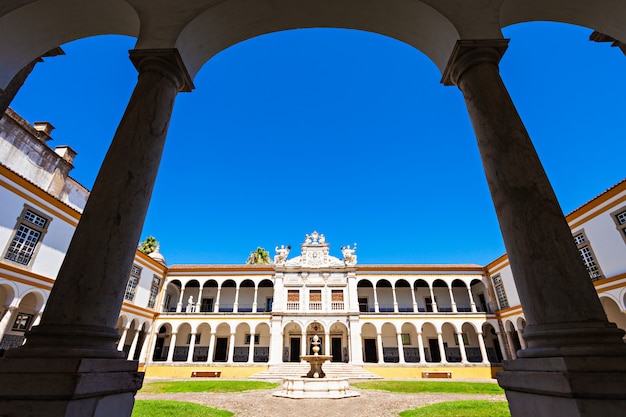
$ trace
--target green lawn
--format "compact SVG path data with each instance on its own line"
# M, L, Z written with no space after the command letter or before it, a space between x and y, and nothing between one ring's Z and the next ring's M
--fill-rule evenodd
M469 401L456 401L439 403L406 411L399 413L399 417L511 417L507 402L494 402L483 400L471 400Z
M220 393L270 389L278 387L281 384L267 382L243 380L215 380L210 381L179 381L157 382L145 384L139 393L153 393L157 394L164 393L206 392Z
M370 381L350 384L356 388L372 390L380 390L401 393L418 393L422 392L453 393L478 394L503 394L504 390L494 383L466 382L451 382L429 381L401 381L386 380L382 381Z
M174 416L197 417L229 417L235 414L227 411L192 403L176 401L154 400L137 400L133 410L132 417L170 417Z

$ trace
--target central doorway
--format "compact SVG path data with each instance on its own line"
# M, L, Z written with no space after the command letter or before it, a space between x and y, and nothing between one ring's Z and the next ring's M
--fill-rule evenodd
M342 341L341 337L332 337L331 340L331 353L332 357L331 361L334 362L342 362Z
M300 362L301 343L301 339L298 337L293 337L291 338L290 339L290 362Z

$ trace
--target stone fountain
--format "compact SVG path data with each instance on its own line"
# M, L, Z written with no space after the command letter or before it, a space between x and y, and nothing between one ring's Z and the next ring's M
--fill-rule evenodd
M316 334L313 338L313 355L301 355L300 358L306 361L310 364L310 369L306 376L298 378L284 378L281 390L274 393L274 396L298 399L307 398L318 398L337 399L360 396L360 394L354 391L349 390L348 380L340 378L326 378L325 374L322 369L322 365L325 361L330 360L333 356L323 355L319 355L320 345L319 338Z

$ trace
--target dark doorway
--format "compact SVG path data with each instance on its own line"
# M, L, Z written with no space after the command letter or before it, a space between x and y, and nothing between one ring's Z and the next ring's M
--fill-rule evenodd
M359 311L364 313L369 312L368 298L358 298L359 307Z
M163 352L164 342L165 338L163 337L158 337L156 341L153 357L153 361L161 361L163 360L162 356Z
M495 353L498 363L502 363L503 357L502 358L502 353L499 341L496 339L493 340L493 341Z
M342 348L341 337L334 337L330 340L332 341L331 347L332 351L331 350L332 357L331 361L334 362L341 362L342 360Z
M291 338L290 339L290 362L300 362L301 346L301 339L297 337L293 337Z
M431 362L441 362L441 356L438 341L438 339L428 339L429 345L429 349L431 353Z
M215 362L226 362L227 360L227 354L228 338L217 338L216 341L214 359Z
M479 298L480 310L482 312L487 312L487 306L484 294L479 294Z
M374 363L378 362L376 347L376 339L364 339L365 358L364 360L365 362Z
M201 306L200 311L203 312L213 312L213 304L214 306L213 298L203 298L201 302Z

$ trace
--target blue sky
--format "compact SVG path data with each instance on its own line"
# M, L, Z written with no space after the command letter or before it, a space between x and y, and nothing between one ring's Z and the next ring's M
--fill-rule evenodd
M281 244L293 246L291 256L297 255L305 235L315 230L325 234L334 256L340 256L340 246L357 242L359 263L488 263L505 252L463 98L458 88L441 86L439 70L422 53L401 42L375 34L337 29L306 29L266 35L233 46L208 61L195 79L196 90L178 95L158 178L142 236L155 235L168 263L242 263L258 245L270 249ZM531 136L565 213L572 211L623 178L624 111L626 96L626 57L616 48L588 41L590 30L561 24L537 23L512 26L503 32L512 41L501 63L501 74ZM90 189L136 82L136 72L127 57L135 39L117 36L101 36L62 45L67 55L49 59L39 64L11 106L28 121L50 121L56 128L51 146L70 145L78 152L72 176Z

